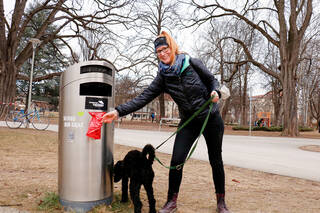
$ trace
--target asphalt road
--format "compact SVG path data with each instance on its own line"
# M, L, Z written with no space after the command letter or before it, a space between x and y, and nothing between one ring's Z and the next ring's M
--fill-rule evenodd
M224 135L223 146L223 159L225 164L245 168L281 175L295 177L312 180L320 181L320 152L314 152L301 150L299 147L307 145L320 145L320 140L318 139L295 138L277 137L264 137L248 136ZM156 147L173 133L168 132L154 131L149 131L125 129L121 129L115 128L115 143L130 146L142 148L145 144L150 143ZM201 137L192 158L201 160L208 161L207 148L203 137ZM174 137L158 149L160 150L158 151L171 154L174 140Z

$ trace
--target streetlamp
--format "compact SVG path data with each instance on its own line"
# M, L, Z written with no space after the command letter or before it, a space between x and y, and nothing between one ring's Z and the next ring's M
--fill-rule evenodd
M30 108L31 102L32 83L33 79L34 60L35 56L35 52L36 48L41 42L39 39L35 38L32 38L28 41L32 43L33 50L32 59L31 69L29 85L28 102L27 107L28 105L27 109L28 107L28 112L31 112Z

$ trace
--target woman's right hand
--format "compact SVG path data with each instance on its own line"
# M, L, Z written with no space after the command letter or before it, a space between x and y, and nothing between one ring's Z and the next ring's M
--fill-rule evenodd
M119 116L119 114L117 110L113 110L113 111L107 113L103 115L102 120L102 122L106 123L110 123L114 120L116 120Z

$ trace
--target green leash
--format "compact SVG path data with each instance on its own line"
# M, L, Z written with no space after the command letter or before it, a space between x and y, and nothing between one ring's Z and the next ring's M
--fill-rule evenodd
M172 137L176 134L188 124L201 112L210 104L209 110L205 120L200 131L199 135L191 149L185 161L182 163L176 166L168 166L164 165L156 156L155 158L161 165L168 169L176 169L178 170L182 168L182 167L191 156L195 150L195 149L202 134L207 124L210 114L211 111L213 107L212 99L215 97L213 95L209 100L198 109L193 115L176 130L172 135L159 145L155 148L157 149L159 148L165 143Z

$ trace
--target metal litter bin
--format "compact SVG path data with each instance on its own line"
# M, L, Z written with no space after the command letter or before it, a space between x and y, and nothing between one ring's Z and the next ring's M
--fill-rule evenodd
M113 197L113 181L112 177L114 124L103 124L101 131L101 139L96 140L86 136L91 115L87 112L104 112L114 107L114 82L115 70L113 66L105 62L99 61L89 61L76 64L71 66L62 74L60 84L59 125L59 144L58 177L58 187L60 202L66 209L78 212L86 212L98 205L103 204L111 204Z

